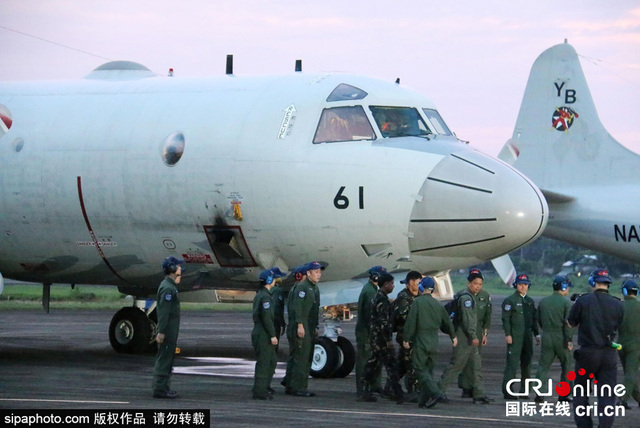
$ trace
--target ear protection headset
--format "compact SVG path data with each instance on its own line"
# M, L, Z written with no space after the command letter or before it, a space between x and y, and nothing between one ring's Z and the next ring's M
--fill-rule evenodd
M607 270L603 269L597 269L593 271L592 271L588 280L589 284L592 288L596 286L596 282L595 281L594 276L603 276L607 278L609 278L609 274Z
M378 282L380 277L380 273L378 272L373 272L370 274L370 278L372 282Z
M568 288L572 286L571 282L566 276L562 275L556 275L556 276L553 281L552 285L554 290L566 291Z
M164 270L165 274L169 275L177 272L177 266L176 264L172 262L167 265Z
M271 275L267 277L265 284L271 284L274 280L273 275L272 277Z
M625 297L629 295L629 291L635 291L637 296L638 289L638 285L634 281L628 279L623 282L622 287L622 293Z

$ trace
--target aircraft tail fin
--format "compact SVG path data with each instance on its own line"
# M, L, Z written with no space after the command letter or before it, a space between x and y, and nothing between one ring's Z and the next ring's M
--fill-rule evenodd
M571 195L565 193L567 189L593 184L606 177L608 183L624 183L631 179L639 167L638 156L618 143L606 130L600 121L575 49L565 42L544 51L536 60L532 67L513 134L502 149L499 158L523 172L540 188L550 194L569 199Z

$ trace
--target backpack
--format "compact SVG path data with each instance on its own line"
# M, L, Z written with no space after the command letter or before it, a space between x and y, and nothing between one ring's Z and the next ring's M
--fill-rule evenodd
M456 328L458 327L460 321L460 317L458 309L459 305L459 300L461 296L465 295L469 295L469 293L466 289L455 294L452 300L446 303L444 306L445 309L449 315L449 317Z

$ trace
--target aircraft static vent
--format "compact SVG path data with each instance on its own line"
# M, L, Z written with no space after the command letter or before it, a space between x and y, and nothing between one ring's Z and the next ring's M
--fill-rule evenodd
M111 61L100 66L93 70L90 74L86 76L87 79L106 80L130 80L146 78L156 76L153 72L143 65L132 61Z

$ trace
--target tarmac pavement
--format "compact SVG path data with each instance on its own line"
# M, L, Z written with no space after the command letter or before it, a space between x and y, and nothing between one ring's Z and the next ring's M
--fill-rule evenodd
M453 385L446 392L452 403L438 405L431 409L420 409L413 403L398 404L380 397L377 403L356 402L354 373L342 379L310 379L309 389L318 395L311 398L288 397L279 383L284 371L288 348L285 337L280 347L278 368L272 387L276 390L273 401L253 400L251 392L254 364L250 335L253 326L250 312L183 311L179 342L181 353L176 358L172 386L181 396L176 400L152 399L151 386L154 356L116 354L109 345L108 328L113 311L57 310L53 304L50 315L37 310L17 311L0 309L0 409L155 409L159 410L210 409L211 426L326 426L331 423L346 426L389 426L478 427L546 426L567 427L574 426L572 417L554 414L544 416L539 414L523 416L506 416L506 403L500 392L505 359L505 345L499 317L499 304L494 300L494 317L487 347L482 350L485 390L496 402L488 405L472 404L471 399L461 399L459 389ZM435 376L440 376L452 353L449 338L441 335L441 350ZM636 407L616 419L615 427L637 427L640 409ZM343 335L355 344L355 320L343 323ZM551 371L555 385L561 374L557 361ZM535 375L539 351L536 347L533 371ZM519 410L525 401L533 403L533 394L530 399L517 401ZM557 395L548 399L555 405Z

